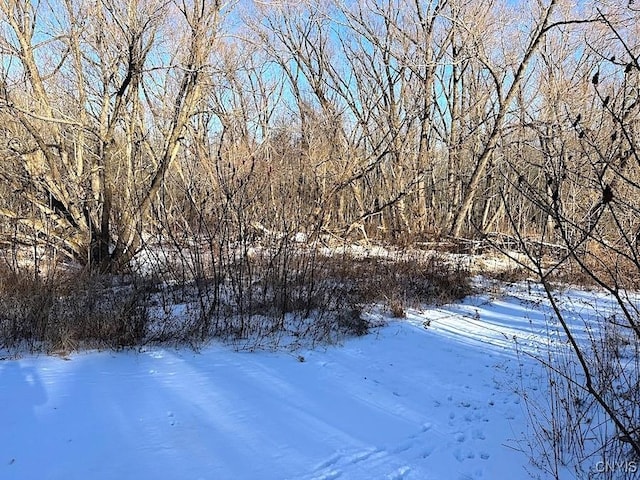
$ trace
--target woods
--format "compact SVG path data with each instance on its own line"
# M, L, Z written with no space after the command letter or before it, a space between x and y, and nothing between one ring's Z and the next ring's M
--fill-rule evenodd
M637 12L627 5L572 7L565 1L520 3L377 1L357 2L237 3L157 1L23 1L2 2L2 194L0 211L4 241L46 247L92 268L107 270L125 267L150 235L187 226L193 233L220 220L222 204L237 212L231 228L239 234L254 225L281 232L289 224L310 235L322 233L404 243L448 236L469 238L491 232L543 235L552 244L562 239L532 196L569 195L567 208L595 207L605 185L619 198L606 176L618 172L635 186L637 97ZM587 173L580 163L593 151L605 162L616 152L628 152L626 172L605 166ZM564 171L576 169L589 177L577 182L571 192L557 188ZM605 118L615 108L620 116Z

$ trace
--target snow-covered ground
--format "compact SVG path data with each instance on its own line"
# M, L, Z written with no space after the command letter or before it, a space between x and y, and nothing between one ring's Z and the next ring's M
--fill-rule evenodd
M517 389L539 390L543 376L539 363L516 349L536 351L547 328L540 294L528 292L524 285L508 293L478 295L456 305L409 312L406 319L391 320L368 335L313 351L239 353L224 345L211 345L200 352L155 348L137 352L85 352L66 359L42 356L0 360L0 479L422 479L525 479L532 468L521 447L526 431L526 413Z

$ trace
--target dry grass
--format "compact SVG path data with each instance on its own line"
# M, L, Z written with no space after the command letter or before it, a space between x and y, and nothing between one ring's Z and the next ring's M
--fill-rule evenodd
M404 317L408 308L427 303L448 303L471 293L470 275L464 268L453 266L443 257L431 256L420 261L396 256L358 258L348 255L322 256L312 249L305 250L292 248L265 250L211 268L211 263L197 267L198 276L119 276L60 271L43 278L26 269L5 269L0 272L0 349L42 351L63 355L81 348L100 348L119 349L154 343L188 344L196 347L214 337L249 342L253 347L274 346L286 335L314 342L335 342L345 337L366 334L370 326L364 315L366 309L375 304L380 305L396 318ZM184 307L176 313L176 304Z
M147 336L147 330L151 320L147 310L149 295L145 288L134 284L114 286L111 279L100 276L60 274L44 279L33 276L32 272L0 272L0 349L22 349L64 354L77 349L91 347L117 349L141 344Z

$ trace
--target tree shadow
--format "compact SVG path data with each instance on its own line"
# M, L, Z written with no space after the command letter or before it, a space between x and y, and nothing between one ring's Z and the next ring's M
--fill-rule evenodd
M21 462L19 456L22 451L36 440L39 422L36 416L36 407L47 403L47 394L39 374L35 368L22 365L20 361L2 361L0 365L0 431L0 477L4 479L2 471L6 470L11 479L21 470L21 465L26 468L25 461Z

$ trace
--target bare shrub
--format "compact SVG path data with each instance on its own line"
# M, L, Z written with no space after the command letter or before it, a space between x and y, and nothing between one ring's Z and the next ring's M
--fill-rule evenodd
M445 257L434 255L410 259L398 253L364 257L323 250L317 245L293 243L288 236L279 235L268 244L264 238L259 248L209 242L177 242L152 249L154 262L147 264L146 271L117 276L83 272L59 272L44 279L27 270L5 270L0 278L1 292L0 348L64 353L81 348L125 348L154 343L188 344L196 348L215 337L231 342L239 348L273 348L284 344L295 345L339 342L343 337L366 334L370 327L367 310L379 304L397 318L406 316L406 309L428 303L444 303L458 299L471 292L468 272L459 266L451 266Z
M107 276L59 274L45 280L34 278L27 272L3 272L0 282L2 289L0 301L0 348L11 350L26 349L33 352L45 351L49 352L66 353L79 348L109 348L116 349L140 345L148 340L148 330L151 319L148 310L150 292L147 285L132 283L114 286Z
M607 404L602 405L585 385L585 376L580 359L571 345L567 342L561 326L553 318L547 321L547 341L538 357L544 368L545 375L541 391L534 393L520 390L530 421L531 434L528 440L530 458L535 467L556 479L569 478L588 479L595 478L608 480L637 478L640 467L640 459L634 450L633 443L637 441L640 413L640 362L639 347L628 330L616 321L615 315L597 312L595 318L581 318L578 311L564 311L576 329L584 331L582 354L593 367L591 371L593 387ZM614 412L628 429L630 436L622 432L613 420L609 409Z

